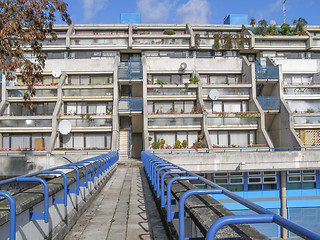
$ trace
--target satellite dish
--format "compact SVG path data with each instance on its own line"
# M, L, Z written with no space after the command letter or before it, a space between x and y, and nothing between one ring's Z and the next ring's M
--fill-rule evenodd
M214 101L218 99L220 94L219 93L216 89L212 89L209 93L209 98Z
M187 68L187 64L184 62L180 64L180 68L183 70L185 70Z
M68 135L66 134L70 133L72 126L70 122L71 121L66 120L62 120L59 124L59 132L63 135Z
M52 72L53 77L56 78L60 77L62 73L60 69L53 69Z
M270 23L270 25L276 25L276 21L275 20L271 20Z

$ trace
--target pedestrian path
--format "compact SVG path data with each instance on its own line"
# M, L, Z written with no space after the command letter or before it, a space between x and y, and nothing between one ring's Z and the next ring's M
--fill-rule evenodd
M153 200L150 192L144 193L149 190L146 186L146 182L144 173L140 168L142 165L140 161L134 160L120 160L116 171L102 190L90 206L83 214L65 238L65 240L83 239L93 239L97 240L102 239L117 239L135 240L139 239L143 240L154 239L167 239L165 231L160 220L160 216L155 215L156 209L155 205L151 205ZM145 201L145 197L148 197L148 202L146 207ZM149 211L151 215L147 213Z

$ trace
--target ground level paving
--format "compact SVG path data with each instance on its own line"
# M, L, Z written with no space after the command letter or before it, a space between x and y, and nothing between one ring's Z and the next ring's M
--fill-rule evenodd
M155 214L157 210L152 198L150 190L148 189L146 179L142 167L141 161L125 159L119 161L116 171L90 206L79 219L65 238L65 240L83 239L93 239L97 240L102 239L121 239L134 240L139 239L143 240L154 239L167 239L166 233L161 221L159 215Z

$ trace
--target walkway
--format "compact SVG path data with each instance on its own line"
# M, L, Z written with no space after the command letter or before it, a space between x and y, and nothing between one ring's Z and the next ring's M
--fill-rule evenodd
M94 239L98 240L103 239L135 240L139 239L143 240L152 239L167 239L166 235L156 208L146 181L144 173L141 168L142 162L135 160L120 160L116 171L97 197L86 211L80 218L64 240L85 239Z

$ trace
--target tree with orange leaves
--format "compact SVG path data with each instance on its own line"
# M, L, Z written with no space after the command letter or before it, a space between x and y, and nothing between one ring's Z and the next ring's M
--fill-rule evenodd
M67 10L67 4L61 0L0 0L0 68L7 81L14 80L16 71L19 70L24 84L28 87L28 91L24 95L24 99L29 100L35 93L34 85L43 82L42 72L45 66L45 62L47 55L42 49L42 41L46 40L53 41L57 39L57 36L53 29L53 25L56 20L56 14L60 14L63 21L71 25L71 20ZM25 51L31 52L35 60L30 60L24 57Z

